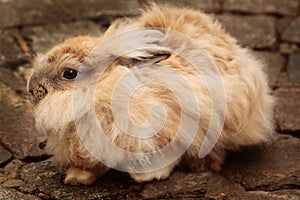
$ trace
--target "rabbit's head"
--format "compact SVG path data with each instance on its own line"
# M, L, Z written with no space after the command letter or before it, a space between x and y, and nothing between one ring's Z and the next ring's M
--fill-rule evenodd
M28 90L32 97L32 101L36 106L35 113L36 125L39 130L49 135L50 131L56 134L66 131L68 125L77 119L83 117L89 110L82 110L74 116L73 104L75 83L79 86L87 87L92 84L91 81L96 80L93 84L97 84L99 72L105 72L109 74L109 70L123 64L130 65L133 63L146 63L151 61L156 62L167 57L170 50L157 44L166 36L161 31L148 29L149 30L136 30L122 33L112 37L105 35L98 38L94 38L87 36L81 36L69 39L53 48L45 55L39 55L33 63L34 69L33 73L28 83ZM79 106L86 104L86 99L82 96L79 97L83 100L78 104Z

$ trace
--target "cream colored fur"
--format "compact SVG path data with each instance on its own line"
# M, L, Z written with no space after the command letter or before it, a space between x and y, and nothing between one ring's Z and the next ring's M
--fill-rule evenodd
M65 66L70 66L77 69L97 46L113 36L132 29L152 27L175 30L194 40L207 54L212 61L216 64L219 74L212 70L212 66L204 66L210 63L203 60L202 76L185 60L179 56L172 54L167 58L161 60L155 64L142 68L115 62L105 71L96 89L96 114L104 132L110 142L127 151L145 153L162 148L175 138L179 128L183 124L185 132L179 137L183 145L192 139L192 144L182 156L168 166L151 172L131 173L132 178L139 182L163 179L167 178L178 162L185 162L188 166L198 162L196 168L203 170L210 168L216 170L220 169L227 151L236 150L241 146L258 144L269 140L273 130L273 107L274 101L268 86L263 64L254 57L247 49L241 48L233 38L222 29L220 23L203 13L192 9L160 7L155 6L143 12L139 18L131 20L118 21L110 27L104 35L98 38L84 37L73 38L53 48L47 55L38 57L35 63L35 71L29 83L29 89L33 90L33 98L37 98L38 84L48 89L48 94L38 99L35 114L37 128L48 135L47 149L61 165L69 168L65 182L71 184L90 184L94 181L96 176L102 175L111 167L117 166L125 158L122 153L104 146L99 154L111 166L107 167L90 154L76 133L75 120L86 129L86 137L92 139L96 130L89 126L89 113L93 111L83 108L74 115L72 100L74 82L62 82L55 84L56 79L50 78L60 73ZM130 100L129 109L130 119L137 127L151 121L148 111L158 102L164 108L164 112L156 112L156 119L167 117L163 127L154 137L146 139L137 139L125 133L125 131L142 135L136 128L126 127L123 131L114 118L112 104L113 92L118 83L126 74L130 74L127 84L119 85L124 95L129 95L132 87L154 80L160 75L165 75L166 79L174 81L174 87L178 88L179 97L175 95L170 89L154 84L147 84L141 89L136 91ZM185 56L192 59L196 56L203 56L203 52L199 52L192 46L165 33L164 38L150 51L134 51L128 55L124 55L125 59L135 58L140 59L151 55L157 51L166 51L171 47L177 52L184 52ZM216 104L218 109L222 110L222 103L226 104L226 111L222 113L212 113L211 92L218 96L222 93L223 88L216 87L211 91L207 87L204 76L213 77L221 75L226 97L225 102L221 98ZM205 158L198 159L199 151L210 124L214 130L223 125L221 136L212 150ZM171 73L169 67L183 76L192 89L197 98L200 112L189 106L187 92ZM128 44L141 36L136 36L127 41L116 41L115 46L106 47L106 54L117 52L122 48L128 48ZM181 108L177 98L184 99L183 104L189 113L189 123L181 124ZM195 138L190 137L189 127L199 114L199 129ZM225 121L222 125L217 119L224 113ZM94 141L98 146L105 145L102 141ZM145 168L152 164L143 161ZM82 105L86 104L86 99L82 99ZM123 117L119 116L118 120L122 122ZM217 133L213 133L213 137L217 137ZM119 102L123 100L121 94Z

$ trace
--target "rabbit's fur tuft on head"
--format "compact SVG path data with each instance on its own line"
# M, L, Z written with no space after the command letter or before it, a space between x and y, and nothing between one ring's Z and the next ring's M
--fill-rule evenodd
M44 132L48 135L46 148L60 164L68 168L65 182L71 184L91 184L96 178L112 167L126 169L125 163L137 163L138 167L129 172L136 181L141 182L167 178L174 167L180 162L197 168L202 170L207 169L220 170L227 151L236 150L241 146L258 144L270 140L273 129L273 108L274 100L270 93L263 64L254 57L247 49L241 48L233 38L222 29L220 24L204 13L190 9L152 6L146 9L138 19L117 20L102 37L96 38L84 36L69 39L52 49L45 55L39 55L34 62L34 71L28 85L33 101L36 105L35 113L36 125L39 131ZM174 152L186 146L186 151L167 165L151 170L139 172L140 167L148 169L162 161L154 159L147 154L157 151L163 154L163 148L176 139L172 147ZM97 130L91 123L93 116L93 112L109 143L99 140ZM198 158L203 145L212 146L211 151L203 158ZM87 141L95 149L96 157L87 146ZM93 98L86 98L86 91L91 92ZM151 123L154 129L144 128ZM169 155L161 155L161 158L173 157ZM192 128L197 123L195 135ZM125 151L135 155L128 157ZM189 38L191 42L184 41L184 37ZM111 149L109 142L117 147ZM78 84L79 89L73 94ZM90 90L89 85L96 85ZM135 157L138 154L146 156ZM130 96L129 100L124 98Z

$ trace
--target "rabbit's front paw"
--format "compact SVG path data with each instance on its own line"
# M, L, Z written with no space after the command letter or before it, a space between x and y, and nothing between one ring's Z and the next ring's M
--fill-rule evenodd
M89 185L93 183L96 179L96 177L92 172L88 171L73 167L70 167L67 171L65 181L64 179L65 184L74 185Z
M154 179L159 180L163 180L169 177L170 174L172 170L174 165L170 166L168 166L162 169L151 172L145 173L131 173L130 175L135 181L139 183L148 182L154 180Z

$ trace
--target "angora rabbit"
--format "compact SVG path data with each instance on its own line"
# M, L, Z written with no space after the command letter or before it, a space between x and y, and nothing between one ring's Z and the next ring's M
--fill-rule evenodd
M235 40L222 29L220 24L204 13L190 9L152 6L143 12L139 18L133 19L117 20L104 35L98 38L83 36L72 38L55 47L46 54L37 56L34 62L34 71L28 83L28 87L36 108L34 113L38 130L48 135L46 148L59 164L67 168L65 183L74 185L81 184L90 185L96 178L112 168L128 172L132 178L138 182L166 179L177 164L181 163L202 170L211 169L220 171L226 152L247 145L253 145L267 141L271 138L273 127L272 113L274 101L270 94L263 64L250 54L248 50L240 47Z

